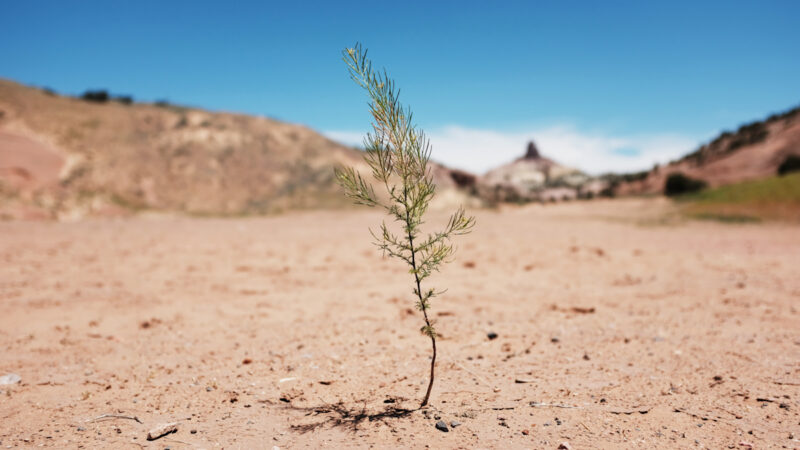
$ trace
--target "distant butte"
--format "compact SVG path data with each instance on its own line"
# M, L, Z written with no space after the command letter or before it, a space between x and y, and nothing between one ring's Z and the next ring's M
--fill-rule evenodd
M541 157L540 153L534 141L529 141L526 152L524 158L525 159L540 159Z

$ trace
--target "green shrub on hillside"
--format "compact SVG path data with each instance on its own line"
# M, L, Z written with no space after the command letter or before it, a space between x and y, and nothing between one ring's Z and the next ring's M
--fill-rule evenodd
M792 172L796 172L800 171L800 155L788 155L785 159L779 166L777 171L778 175L782 176Z
M673 196L696 192L703 190L707 187L707 183L702 180L689 177L679 172L668 175L666 180L664 190L664 194L668 196Z
M108 91L104 90L88 90L82 94L81 99L87 101L91 102L104 103L108 101L110 97Z

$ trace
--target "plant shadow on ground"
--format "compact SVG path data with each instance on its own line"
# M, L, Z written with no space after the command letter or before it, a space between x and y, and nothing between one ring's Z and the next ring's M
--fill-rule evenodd
M304 434L324 427L348 429L352 432L356 432L361 424L378 421L389 426L388 420L406 418L419 409L410 409L399 407L393 404L387 404L378 410L368 410L366 400L360 406L349 406L341 402L333 404L326 404L319 406L304 406L286 405L285 408L305 413L305 416L321 417L321 420L305 424L292 425L291 429Z

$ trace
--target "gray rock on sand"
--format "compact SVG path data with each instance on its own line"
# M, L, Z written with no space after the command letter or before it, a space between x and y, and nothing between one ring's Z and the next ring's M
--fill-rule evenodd
M18 383L21 381L21 377L19 375L12 373L11 373L0 377L0 385L9 385Z

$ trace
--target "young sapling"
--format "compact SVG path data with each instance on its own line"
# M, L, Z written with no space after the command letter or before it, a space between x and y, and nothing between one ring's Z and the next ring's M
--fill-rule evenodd
M379 232L371 231L376 244L386 255L400 259L408 265L414 278L413 292L416 298L416 307L422 312L425 324L420 331L431 339L432 349L429 383L420 407L428 404L434 380L437 335L428 313L431 299L443 292L423 288L422 283L455 253L450 238L471 232L475 222L474 217L467 216L461 207L451 215L443 230L422 236L420 228L436 189L429 166L431 147L423 132L413 124L411 111L403 108L398 100L399 92L385 71L374 71L366 51L359 44L342 52L352 79L368 93L373 131L364 138L365 159L376 182L387 190L384 199L377 196L372 185L351 167L336 169L336 178L348 197L358 204L381 208L402 227L402 234L394 234L383 221Z

